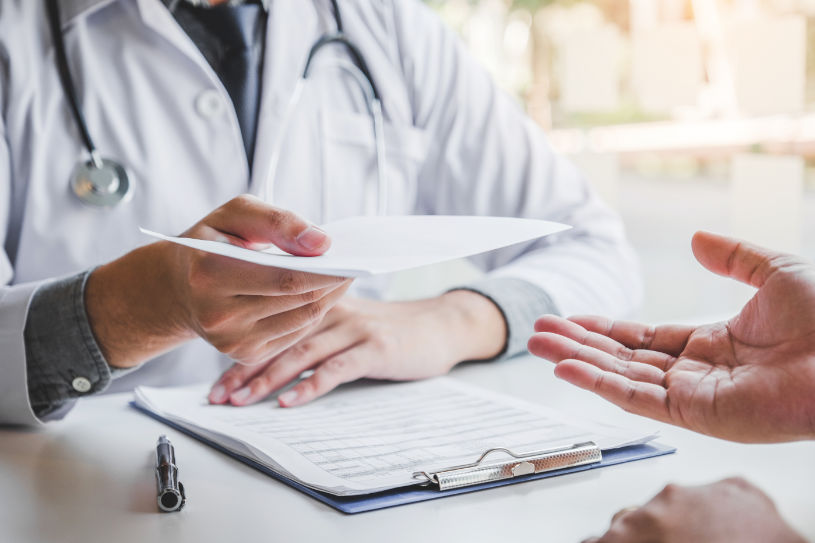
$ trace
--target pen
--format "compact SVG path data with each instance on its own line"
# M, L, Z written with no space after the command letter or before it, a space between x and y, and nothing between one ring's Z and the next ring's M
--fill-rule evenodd
M186 501L186 498L183 486L178 479L178 469L175 463L175 456L174 449L172 445L165 435L161 435L158 439L156 450L156 469L157 487L158 493L157 498L158 508L164 512L172 512L181 510Z

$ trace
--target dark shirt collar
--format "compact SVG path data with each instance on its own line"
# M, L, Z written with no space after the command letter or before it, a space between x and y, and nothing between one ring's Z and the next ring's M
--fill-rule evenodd
M76 17L87 15L106 5L117 0L60 0L60 15L62 26L65 26ZM258 0L265 10L268 11L271 0ZM160 0L166 5L170 4L174 0ZM180 1L189 1L187 0L177 0Z
M198 7L208 7L210 3L210 0L162 0L167 7L172 11L179 2L186 2ZM258 3L263 6L264 10L268 11L268 5L271 0L227 0L226 4L234 5L238 5L246 3Z

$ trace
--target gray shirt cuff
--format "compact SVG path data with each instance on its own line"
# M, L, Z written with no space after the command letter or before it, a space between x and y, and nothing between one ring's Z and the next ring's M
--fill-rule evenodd
M507 340L503 350L492 360L500 360L527 353L527 343L534 331L534 321L543 314L558 314L557 309L549 295L538 286L521 279L505 277L489 277L474 283L456 288L451 290L467 290L483 295L494 303L502 313L507 327Z
M30 304L24 332L29 395L33 411L40 418L65 412L61 407L66 407L75 398L103 391L110 383L111 371L92 333L85 309L84 293L87 280L93 270L87 271L43 285L35 293Z

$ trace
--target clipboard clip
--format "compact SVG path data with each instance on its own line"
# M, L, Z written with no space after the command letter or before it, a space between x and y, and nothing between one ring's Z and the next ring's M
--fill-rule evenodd
M456 466L432 472L420 471L413 474L416 479L424 479L423 484L437 485L440 491L455 489L490 482L497 481L582 465L597 463L602 460L602 452L594 442L585 442L568 446L519 455L506 448L493 448L486 451L473 463ZM503 453L511 457L511 460L487 462L487 457L495 453Z

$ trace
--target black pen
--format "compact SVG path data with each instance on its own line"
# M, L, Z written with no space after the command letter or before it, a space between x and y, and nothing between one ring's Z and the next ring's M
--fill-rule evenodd
M164 512L172 512L181 510L186 501L186 498L183 485L178 479L178 469L176 465L174 449L172 445L165 435L161 435L158 439L156 450L156 473L158 492L157 498L158 508Z

